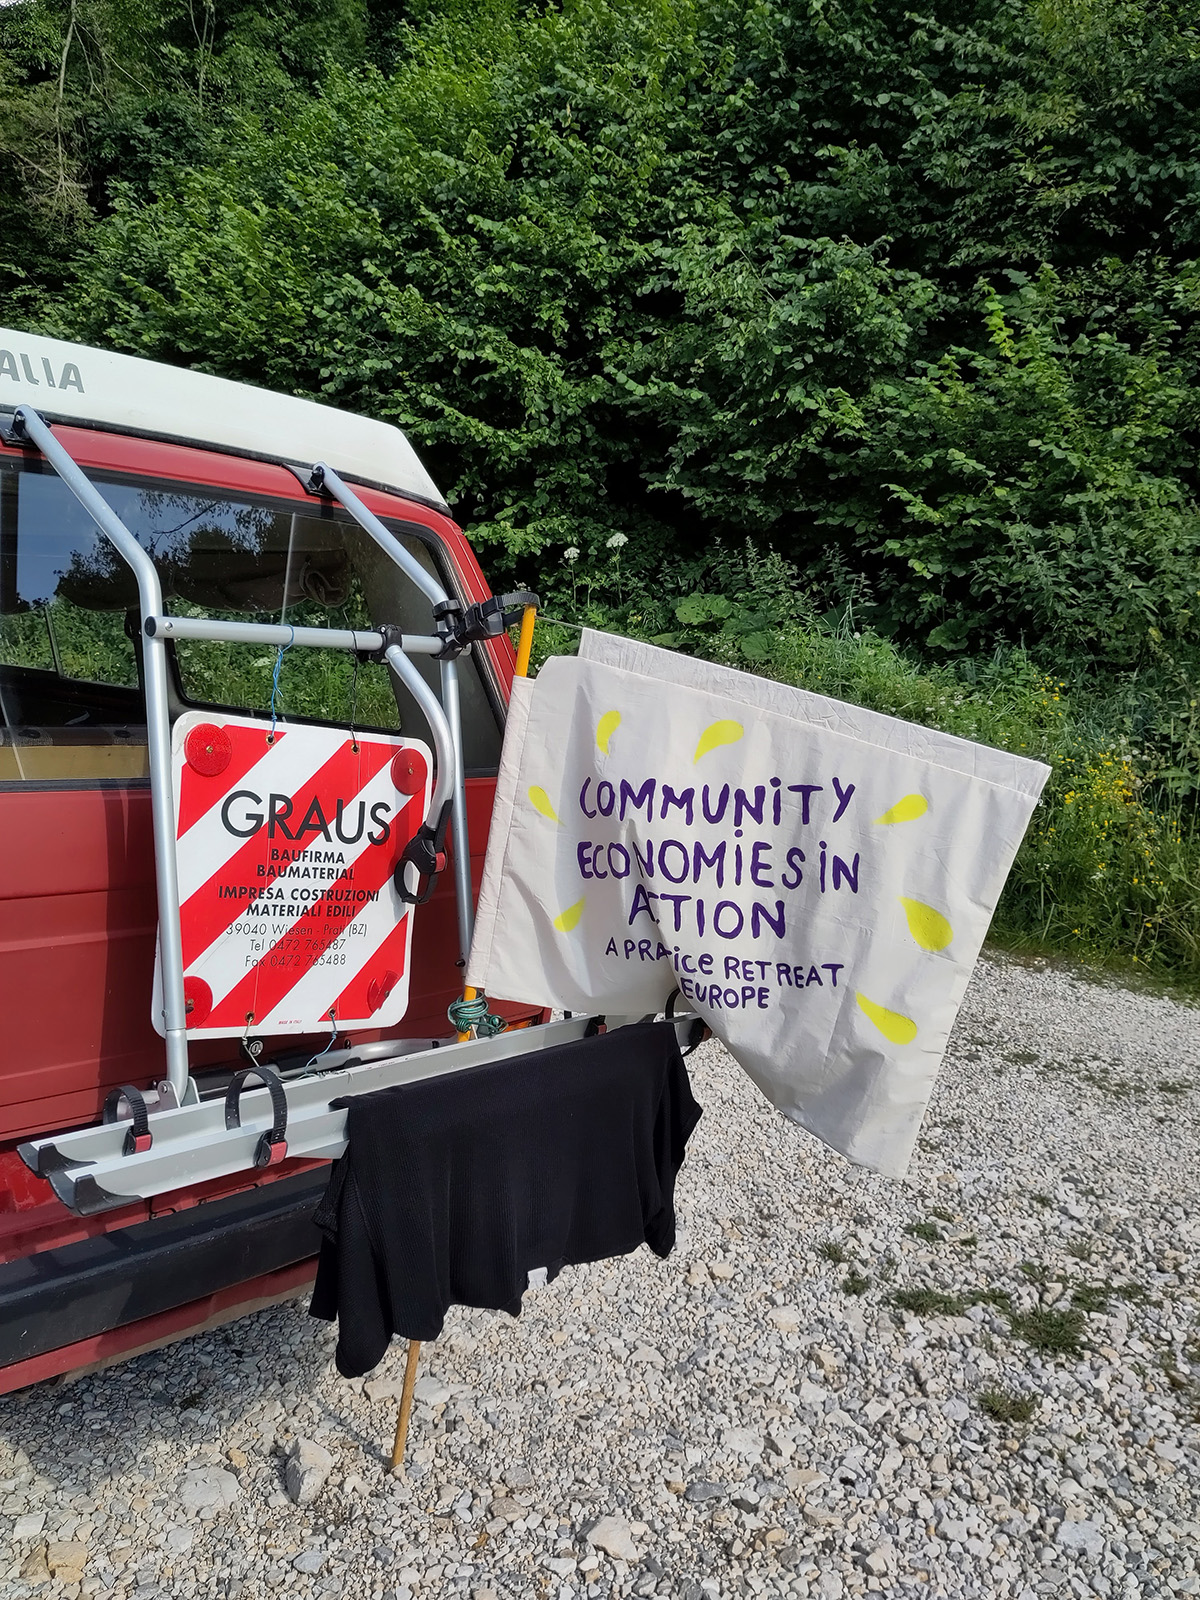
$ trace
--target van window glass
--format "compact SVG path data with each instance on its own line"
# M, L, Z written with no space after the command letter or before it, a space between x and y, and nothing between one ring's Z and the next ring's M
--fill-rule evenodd
M96 483L105 497L157 563L167 609L176 614L350 628L392 623L409 632L431 631L429 603L354 522L325 506L258 501L219 490L140 481ZM137 593L133 574L58 478L45 471L4 472L7 508L0 548L0 664L9 766L15 764L24 739L59 747L67 740L68 709L81 710L93 736L112 703L99 687L117 685L137 698L137 660L126 632L128 614L136 621ZM422 713L384 664L356 663L344 653L296 648L279 663L276 703L279 715L430 737ZM175 654L181 697L192 704L261 713L269 710L278 657L274 648L177 640ZM467 771L495 771L502 736L493 701L477 664L465 658L460 672ZM429 543L412 524L392 527L418 561L454 592ZM77 756L70 775L102 777L99 759L85 773ZM417 667L436 685L438 665L422 658ZM131 701L126 717L145 721ZM144 771L144 726L138 730ZM28 775L3 769L0 778Z
M125 606L98 609L78 587L80 576L103 561L100 532L56 480L0 468L0 781L129 780L148 776L145 723L135 649L127 631Z

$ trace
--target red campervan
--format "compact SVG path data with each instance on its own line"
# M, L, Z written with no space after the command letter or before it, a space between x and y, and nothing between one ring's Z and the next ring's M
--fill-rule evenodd
M237 1138L228 1116L206 1137L201 1121L236 1100L234 1082L267 1116L285 1088L300 1129L316 1051L323 1071L393 1060L445 1040L486 839L514 656L505 626L529 595L494 602L471 551L403 434L384 424L211 377L0 329L0 1388L0 1392L134 1351L293 1292L312 1275L317 1237L310 1218L327 1170L321 1132L275 1144L264 1164L212 1153ZM435 794L408 858L417 918L407 1012L398 1029L300 1035L187 1039L190 1000L183 981L170 790L171 726L197 710L206 714L419 738L437 750ZM466 829L470 863L455 852ZM157 939L163 976L154 989Z

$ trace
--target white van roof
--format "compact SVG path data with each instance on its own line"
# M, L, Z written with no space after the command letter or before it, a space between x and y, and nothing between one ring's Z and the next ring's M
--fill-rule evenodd
M305 400L169 365L0 327L0 410L28 404L50 421L78 422L106 429L306 467L323 460L347 478L405 495L444 511L446 504L404 433L392 425Z

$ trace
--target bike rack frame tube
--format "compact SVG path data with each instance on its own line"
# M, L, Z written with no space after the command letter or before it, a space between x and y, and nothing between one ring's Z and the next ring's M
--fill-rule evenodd
M147 637L169 639L200 639L218 642L243 643L282 647L326 648L356 652L377 652L385 647L384 635L372 630L338 630L276 624L245 623L154 614L145 620L144 627ZM408 655L439 655L446 641L436 635L405 635L400 635L399 646Z
M442 690L455 760L452 796L452 816L455 840L455 880L459 935L463 961L469 952L473 921L473 907L458 689L457 666L453 659L442 661ZM438 580L423 568L397 538L325 462L315 463L311 479L313 488L323 488L338 501L414 583L435 607L451 599ZM412 682L420 676L413 671L412 679L403 677L428 717L427 700L436 705L436 699L421 680L422 693L418 693ZM395 666L394 656L400 653L389 648L387 658ZM435 802L432 814L441 814Z
M460 953L464 964L469 954L473 932L473 903L469 836L465 789L458 668L456 659L445 659L440 662L442 701L460 765L453 796L452 819L454 842L454 868Z
M437 779L430 803L429 815L435 819L461 786L460 767L458 753L449 722L437 696L398 645L393 645L386 652L386 661L415 699L426 718L432 733L437 760Z
M320 462L313 467L314 484L324 488L349 511L354 520L362 527L417 586L433 605L441 604L450 598L437 579L423 568L397 538L325 462Z
M160 969L162 986L167 1080L178 1104L184 1104L190 1085L171 766L171 737L165 640L144 633L143 660L146 694L147 730L158 905ZM136 575L142 622L163 612L161 585L151 557L147 554L34 409L23 405L14 412L15 429L34 443Z

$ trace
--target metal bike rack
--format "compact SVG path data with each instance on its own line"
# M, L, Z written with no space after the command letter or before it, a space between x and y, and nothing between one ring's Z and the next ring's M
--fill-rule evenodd
M405 634L394 628L345 630L174 617L165 613L160 581L152 560L34 408L21 405L12 416L13 435L37 447L136 575L141 616L167 1074L152 1095L154 1161L136 1169L128 1164L144 1160L140 1153L121 1157L121 1173L131 1180L138 1171L136 1194L147 1195L253 1164L243 1158L250 1127L223 1141L189 1071L175 827L166 645L170 639L197 639L281 647L332 648L384 660L409 691L429 724L436 754L436 782L422 832L444 835L447 819L454 828L454 875L460 955L465 962L472 936L473 914L457 656L479 639L496 636L507 622L503 598L464 610L327 463L317 463L306 476L296 471L309 493L331 495L430 601L433 624L431 634ZM83 1149L108 1150L114 1139L123 1139L127 1123L105 1124L21 1147L23 1156L36 1171L55 1166L51 1150L63 1151L62 1165L46 1172L72 1207L79 1185L65 1176ZM212 1169L163 1160L165 1116L186 1109L188 1138L202 1138L206 1149L222 1151ZM410 659L422 655L439 659L440 700ZM289 1101L304 1087L304 1104L313 1098L307 1086L328 1083L324 1077L287 1082ZM491 1060L516 1051L496 1048L498 1040L470 1042L491 1045ZM403 1041L393 1041L390 1065L403 1060ZM321 1147L292 1153L325 1154L330 1141L324 1132ZM376 1075L383 1069L374 1061L355 1070ZM527 1048L528 1032L515 1036L515 1050ZM248 1107L267 1092L247 1092ZM459 1045L438 1058L441 1065Z
M346 1064L285 1082L286 1116L280 1128L274 1096L267 1087L241 1089L236 1118L231 1125L225 1093L151 1115L149 1141L141 1151L126 1152L128 1121L109 1122L20 1145L20 1155L33 1172L49 1180L59 1198L77 1214L92 1215L204 1180L251 1169L264 1139L279 1135L285 1158L333 1159L345 1151L346 1110L332 1110L331 1100L469 1069L579 1040L596 1030L597 1019L578 1016L465 1042L400 1041L348 1051ZM672 1018L682 1047L699 1023L693 1014ZM382 1058L356 1059L382 1047L390 1052ZM627 1019L608 1018L609 1031Z

